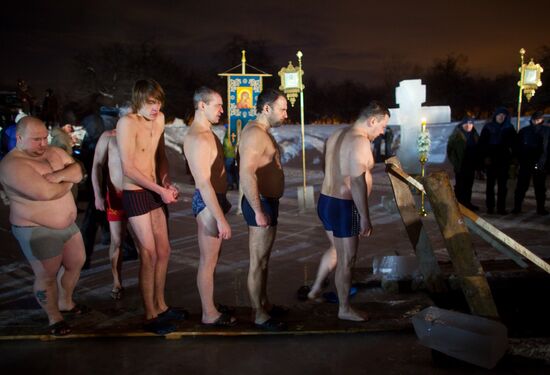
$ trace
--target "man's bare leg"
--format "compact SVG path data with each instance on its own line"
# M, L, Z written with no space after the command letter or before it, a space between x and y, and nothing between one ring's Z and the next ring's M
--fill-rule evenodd
M356 256L358 245L358 236L342 238L334 238L337 256L337 260L335 280L339 301L339 305L338 318L343 320L360 321L364 321L368 319L365 313L352 309L349 302L349 293L351 285L351 270L355 263Z
M214 274L218 259L222 241L218 236L217 224L215 219L207 208L201 211L197 217L198 233L198 240L200 252L200 259L197 276L197 285L201 299L202 315L201 321L206 324L213 323L219 318L221 314L217 309L214 302Z
M170 246L168 236L167 220L163 208L161 207L151 212L152 224L153 225L151 229L154 235L155 248L156 252L156 263L154 269L154 301L157 315L166 311L168 307L165 301L165 288L167 271L170 254Z
M55 257L43 260L33 260L29 262L33 270L35 277L33 288L34 296L39 304L46 313L49 321L49 326L63 320L63 317L60 312L58 306L57 278L57 274L61 266L62 255L60 255Z
M146 319L152 319L157 317L158 313L154 301L155 279L155 266L157 259L155 248L155 240L153 234L153 227L151 218L152 212L143 215L130 217L129 222L132 228L136 238L136 244L139 250L140 260L139 283L142 295L144 306Z
M255 310L255 324L261 324L270 319L265 307L269 304L266 291L267 285L267 271L269 258L271 250L275 237L276 231L276 227L269 227L265 228L249 226L249 236L250 264L248 278L248 288L252 306Z
M126 222L122 221L111 221L109 224L111 236L111 240L109 250L109 254L113 279L113 287L111 293L114 299L119 299L122 292L122 279L121 275L122 267L122 253L121 249L122 243L126 229Z
M327 231L326 233L331 245L324 253L321 259L315 281L311 288L310 292L307 294L308 298L313 300L318 298L321 293L323 286L324 281L336 267L337 263L337 258L336 249L334 245L334 240L332 232Z
M75 307L75 303L73 300L73 293L80 276L81 270L86 258L83 240L80 231L75 234L65 243L62 254L62 265L58 273L57 281L58 283L58 308L62 311L68 311Z

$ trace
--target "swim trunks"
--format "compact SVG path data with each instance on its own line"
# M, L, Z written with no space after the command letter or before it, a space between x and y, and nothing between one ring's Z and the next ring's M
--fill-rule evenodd
M320 193L317 209L318 215L327 231L332 231L334 236L334 237L343 238L357 236L360 232L360 215L353 201L331 197Z
M128 217L139 216L152 211L160 207L163 207L163 212L165 205L160 195L147 189L140 189L138 190L123 190L122 199L122 206Z
M55 257L62 254L65 243L80 231L78 227L74 222L71 225L63 229L54 229L41 226L20 226L12 225L12 232L18 241L25 256L30 261L43 260Z
M107 217L108 222L114 222L123 221L126 217L126 215L122 205L122 199L123 191L116 191L113 187L112 191L108 186L105 202L105 206Z
M262 208L264 214L270 217L270 226L276 226L278 222L279 198L273 198L260 196L260 200ZM258 227L257 223L256 223L254 210L253 210L245 196L243 196L241 203L241 208L243 215L246 222L249 226L254 226Z
M196 189L192 199L192 208L194 216L197 217L200 212L207 207L198 189ZM222 193L215 193L223 213L226 214L230 210L232 206L230 202L226 199L226 194Z

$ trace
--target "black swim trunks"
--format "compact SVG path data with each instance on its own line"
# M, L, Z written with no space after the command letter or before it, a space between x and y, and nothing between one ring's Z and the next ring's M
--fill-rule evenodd
M138 190L124 190L122 197L122 205L128 217L139 216L152 211L160 207L164 209L165 205L160 195L147 189L142 189Z

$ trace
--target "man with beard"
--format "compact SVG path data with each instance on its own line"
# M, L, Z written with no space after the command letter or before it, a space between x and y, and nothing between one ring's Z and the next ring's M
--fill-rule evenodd
M242 212L249 229L249 240L250 264L247 284L252 305L255 310L255 323L258 328L278 331L286 329L286 324L276 319L287 312L286 308L274 305L269 302L266 291L267 287L268 263L276 232L277 224L279 201L284 192L284 174L282 168L279 147L269 129L278 126L287 118L287 100L281 92L274 90L265 90L258 96L256 108L257 116L255 120L248 122L241 135L239 147L239 167L240 181L244 194L241 205Z

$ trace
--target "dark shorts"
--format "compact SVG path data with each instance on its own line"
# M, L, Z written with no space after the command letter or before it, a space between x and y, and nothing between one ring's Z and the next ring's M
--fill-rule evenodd
M139 190L124 190L122 197L122 206L128 217L139 216L150 212L162 206L164 212L165 203L162 200L161 196L156 193L146 189L141 189Z
M272 198L260 196L260 198L262 209L265 214L270 217L270 226L276 226L278 217L279 205L279 198ZM249 226L258 226L255 219L255 215L254 211L244 195L241 202L241 208L244 218L246 222Z
M108 222L115 222L122 221L126 219L126 214L123 208L122 200L123 192L109 189L107 191L105 202L105 206L107 217Z
M12 232L18 241L25 256L29 261L44 260L58 256L63 253L63 248L66 242L79 232L78 226L74 223L63 229L54 229L41 226L20 226L12 225Z
M194 216L197 217L198 215L206 206L205 202L203 200L199 190L196 189L192 199L192 208ZM226 214L230 210L232 206L230 202L226 199L226 194L222 193L215 193L223 213Z
M325 229L332 232L334 237L343 238L357 236L360 232L360 215L353 201L336 198L321 194L319 198L317 209L319 218L322 222Z

